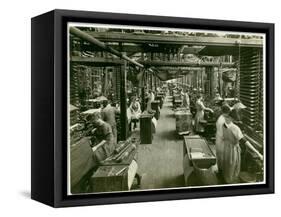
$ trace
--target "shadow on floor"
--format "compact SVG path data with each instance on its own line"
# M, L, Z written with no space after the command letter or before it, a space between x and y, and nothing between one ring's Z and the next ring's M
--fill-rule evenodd
M28 191L20 191L19 194L23 197L30 199L31 197L31 193Z

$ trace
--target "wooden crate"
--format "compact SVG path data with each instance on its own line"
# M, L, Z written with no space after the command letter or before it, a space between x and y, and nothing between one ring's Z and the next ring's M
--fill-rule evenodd
M182 107L181 106L182 104L182 100L180 99L175 99L173 104L174 108Z
M193 130L192 129L192 115L189 111L185 110L175 111L176 125L176 132L179 133L189 131Z
M131 186L132 186L133 180L137 172L137 168L138 168L136 161L133 160L130 165L118 164L114 165L110 165L100 166L96 172L95 172L91 178L91 184L93 192L107 192L122 191L126 191L130 190Z
M114 165L110 166L100 166L97 171L93 175L91 180L92 186L94 192L106 192L119 191L128 190L128 177L127 175L128 169L126 165ZM117 174L120 170L124 169L125 167L125 169L121 174Z

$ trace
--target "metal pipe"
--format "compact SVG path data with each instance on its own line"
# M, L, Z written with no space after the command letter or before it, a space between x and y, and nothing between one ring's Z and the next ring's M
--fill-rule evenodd
M91 43L95 44L95 45L100 47L106 51L110 52L111 53L136 65L142 68L144 67L143 65L139 63L125 55L118 51L110 47L104 43L98 40L87 33L86 33L75 27L70 27L70 33L74 35Z

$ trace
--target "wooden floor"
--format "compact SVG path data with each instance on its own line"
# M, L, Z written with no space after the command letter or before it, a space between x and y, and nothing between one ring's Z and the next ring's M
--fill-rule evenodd
M184 186L183 169L183 140L178 138L175 132L175 122L174 113L172 109L172 102L170 97L166 97L163 107L161 110L161 114L157 124L156 132L153 137L153 141L152 144L144 145L139 145L138 152L138 162L139 168L138 172L142 177L141 185L141 189L154 189L165 188L182 187Z

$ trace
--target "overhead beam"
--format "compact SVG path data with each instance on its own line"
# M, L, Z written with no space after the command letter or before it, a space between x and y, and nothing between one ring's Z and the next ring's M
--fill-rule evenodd
M234 67L236 63L232 63L222 62L223 63L215 62L200 62L196 61L192 62L188 62L168 61L157 61L159 60L152 61L148 60L144 61L142 60L137 61L143 65L143 66L148 67L154 67L152 66L159 67L205 67L209 66L220 67L218 66L225 67ZM122 60L114 58L109 59L109 58L88 57L72 56L69 60L73 63L77 63L85 65L98 66L96 67L103 66L114 66L123 64Z
M109 44L107 45L116 50L120 52L135 52L133 53L140 52L144 52L144 50L143 46L135 44L129 44L131 45L123 44L122 45L122 46L115 44ZM83 44L83 51L97 52L104 51L104 49L98 46L90 44Z
M184 71L189 70L187 71L200 70L200 68L196 67L192 67L184 66L180 67L182 66L176 67L164 66L162 67L157 67L158 70L173 70L178 69Z
M184 75L178 74L171 74L166 71L158 71L154 74L162 81L165 81L173 79L182 77Z
M158 47L149 47L148 45L132 44L122 44L122 46L119 45L114 43L115 44L108 44L106 45L120 52L135 53L146 53L151 52L162 53L166 54L169 53L173 53L192 54L198 54L204 47L205 46L199 47L194 47L182 46L180 50L180 52L176 51L172 51L174 50L178 50L179 49L173 47L173 45L167 46L161 45ZM82 45L83 51L97 52L104 51L104 49L98 46L91 44L84 44ZM77 51L79 51L78 48Z
M179 67L201 67L212 66L216 67L220 66L227 67L232 67L236 64L232 63L229 63L225 62L221 63L217 62L210 62L194 61L190 62L172 61L156 61L158 60L153 61L147 60L145 61L139 60L139 62L147 67L153 66L157 67L155 66L163 67L161 66Z
M92 57L88 57L74 56L70 58L71 63L74 63L83 65L99 67L112 66L118 66L122 64L122 60L118 59L113 59L115 58L110 59L108 58Z
M88 31L87 33L93 37L100 40L104 42L124 42L128 43L151 44L165 44L184 45L188 45L211 46L236 46L240 45L242 47L263 47L263 39L240 39L234 38L218 37L196 36L191 36L169 35L143 34L139 35L132 33L100 32L94 32Z

